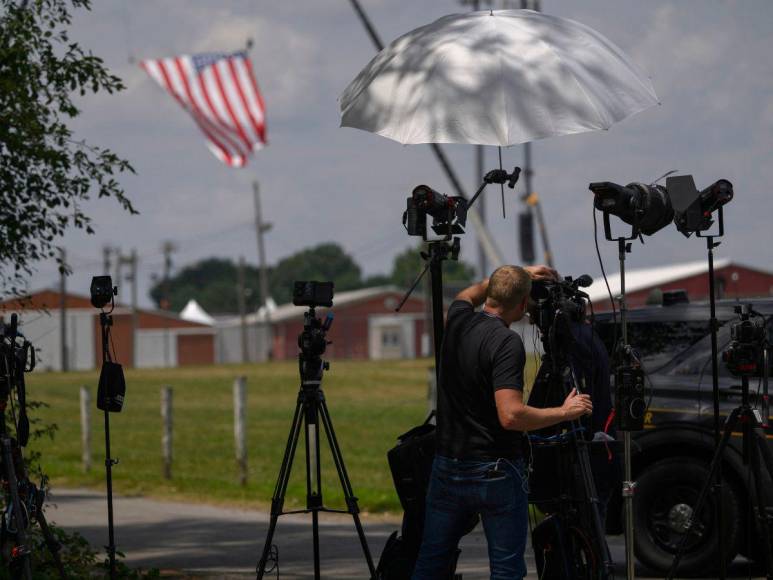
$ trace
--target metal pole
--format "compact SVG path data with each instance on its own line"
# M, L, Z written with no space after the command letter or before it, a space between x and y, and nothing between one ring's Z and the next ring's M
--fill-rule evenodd
M632 479L631 450L631 432L627 430L624 433L624 469L623 496L625 516L625 545L627 580L635 579L633 503L633 497L635 485ZM627 319L627 312L625 282L625 255L629 249L627 242L624 238L618 238L621 292L620 297L620 307L622 331L622 338L624 349L628 344Z
M59 291L60 295L60 333L61 355L61 370L65 372L69 371L69 357L67 341L67 310L66 287L66 282L67 274L65 270L66 262L66 250L60 247L60 287Z
M109 564L110 580L116 580L116 564L115 559L116 549L114 531L113 497L112 484L112 466L118 462L111 457L110 442L110 430L108 404L104 404L105 453L106 482L107 490L108 518L108 536L109 542L107 547L109 559ZM109 359L108 327L112 322L112 318L103 311L100 315L100 319L102 350L102 360L103 366Z
M708 256L708 268L710 303L710 322L712 365L712 378L715 446L719 446L721 436L720 413L720 402L718 376L718 350L717 339L718 323L716 317L714 268L714 249L715 245L713 236L706 237ZM717 521L720 543L720 555L718 578L722 580L726 579L727 562L724 547L725 532L724 528L722 482L722 461L718 461L716 468L715 479L713 484L717 511Z
M270 315L268 306L269 290L267 265L266 260L265 245L263 235L271 229L272 224L263 222L262 217L259 189L259 184L256 180L253 185L255 208L255 220L259 262L259 273L260 299L263 306L264 306L266 335L268 342L268 356L271 358L273 343ZM262 360L262 352L257 360Z

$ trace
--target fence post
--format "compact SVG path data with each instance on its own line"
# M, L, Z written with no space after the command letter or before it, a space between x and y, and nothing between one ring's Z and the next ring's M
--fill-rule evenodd
M173 419L172 414L173 392L171 386L163 386L161 392L162 439L161 440L162 447L163 469L163 477L170 480L172 476L173 442Z
M236 459L239 470L239 483L243 486L247 485L247 458L246 435L246 376L240 376L235 379L233 387L234 407L234 427Z
M80 386L80 406L81 428L82 456L82 467L84 472L88 472L91 468L91 424L90 419L91 401L90 392L86 386Z

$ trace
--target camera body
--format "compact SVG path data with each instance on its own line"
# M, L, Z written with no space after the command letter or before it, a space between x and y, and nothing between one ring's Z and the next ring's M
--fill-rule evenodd
M425 185L418 185L412 192L411 196L406 199L406 210L403 215L403 223L409 235L414 236L421 236L426 242L427 238L427 217L432 216L432 229L434 233L447 239L456 234L463 234L467 215L467 202L464 197L446 195L438 192Z
M750 318L753 311L750 306L737 306L736 311L740 316L740 320L734 322L730 328L731 342L727 349L722 353L722 357L729 371L735 376L761 376L764 369L764 352L767 347L767 329L764 322L764 318Z
M293 291L293 304L297 306L308 306L314 308L318 306L324 306L329 307L333 305L334 286L334 282L300 281L295 281Z

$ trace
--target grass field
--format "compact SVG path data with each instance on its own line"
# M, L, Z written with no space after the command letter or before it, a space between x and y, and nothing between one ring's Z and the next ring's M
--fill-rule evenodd
M297 362L274 362L259 365L194 367L180 369L126 370L127 394L122 413L111 414L111 454L121 462L113 470L114 490L122 494L137 494L213 503L264 506L270 501L286 443L298 391ZM323 381L323 388L353 487L364 512L387 512L400 510L386 459L386 452L395 445L396 437L422 421L426 414L427 377L430 360L376 361L333 361ZM33 373L27 377L28 399L46 403L48 407L34 410L34 416L59 427L53 439L42 438L32 442L30 448L41 452L43 469L51 478L53 486L84 486L104 488L104 414L92 408L92 434L93 466L88 473L82 469L79 406L79 388L87 385L95 401L98 373L65 373ZM247 377L248 486L240 487L235 457L233 427L233 380L241 374ZM171 481L162 478L160 391L165 384L174 389L174 458ZM322 446L324 502L331 507L343 507L341 489L326 445ZM300 445L287 495L287 506L299 506L305 502L303 449Z

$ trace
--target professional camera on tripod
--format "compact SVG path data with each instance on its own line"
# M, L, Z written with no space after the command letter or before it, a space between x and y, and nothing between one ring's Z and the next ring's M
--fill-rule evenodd
M533 467L530 498L547 517L533 528L532 540L538 572L541 578L558 580L607 578L612 575L612 560L605 538L602 507L606 502L599 499L589 449L595 427L593 417L542 429L531 434ZM598 370L602 376L608 368L606 353L589 325L585 324L587 296L580 288L592 284L590 276L584 275L574 280L568 277L560 281L537 281L532 284L530 318L539 329L544 353L529 399L529 406L543 408L559 406L574 388L578 393L593 391L594 415L608 411L611 401L607 382L599 381L593 372L583 372L580 361L588 362L590 371ZM610 469L598 474L598 480L608 482Z
M299 369L301 384L287 444L272 498L269 528L262 553L256 568L256 578L261 580L267 571L270 561L278 566L278 557L272 542L279 516L291 513L310 513L312 517L312 540L314 563L314 579L320 579L319 523L318 518L320 512L348 513L352 516L370 575L374 577L375 569L365 535L359 517L359 505L348 476L321 385L324 372L329 369L329 363L321 358L328 344L327 335L333 321L333 314L329 311L324 321L316 316L316 308L320 306L332 307L334 286L332 282L300 281L294 283L293 302L296 306L306 306L310 309L304 313L304 327L298 337L299 355ZM346 510L331 509L325 506L323 500L320 446L320 423L326 436L344 495ZM284 511L284 501L301 430L305 434L306 508L288 512Z
M42 485L38 487L30 480L22 450L28 444L30 429L27 411L25 374L35 368L35 350L31 343L18 333L18 317L13 313L10 325L6 326L0 338L0 444L2 451L0 459L4 506L2 517L2 533L0 537L0 550L7 562L11 578L32 579L31 551L27 533L34 522L38 524L59 576L66 579L66 574L59 556L60 545L49 529L43 510L45 492ZM8 431L6 412L10 402L11 421L16 433L15 439Z

